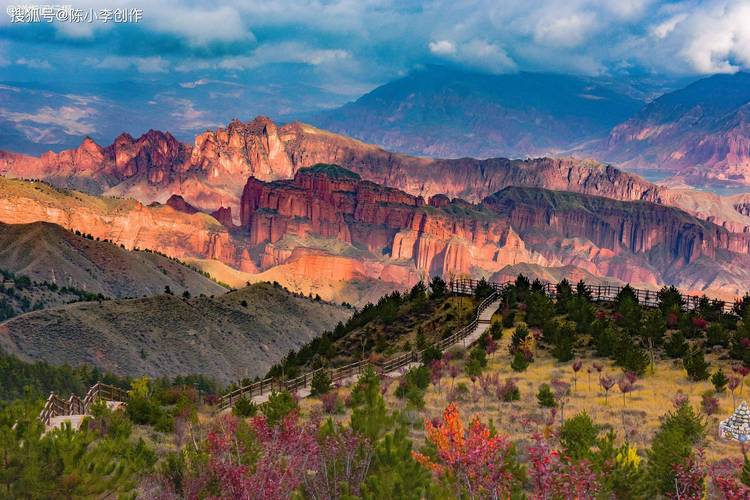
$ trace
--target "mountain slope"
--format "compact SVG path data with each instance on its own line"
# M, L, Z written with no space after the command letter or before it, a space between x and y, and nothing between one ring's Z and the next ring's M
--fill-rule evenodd
M604 136L616 124L628 118L640 108L643 103L595 82L572 76L523 72L515 74L494 75L461 71L438 66L428 66L403 78L381 86L352 103L310 117L311 123L334 132L342 133L391 150L412 154L446 158L470 156L482 158L502 156L512 158L545 155L568 148L580 142Z
M186 300L170 295L161 295L148 298L74 304L59 308L25 314L0 324L0 349L26 360L44 360L54 364L87 364L121 375L172 376L199 373L209 375L224 383L244 377L261 376L292 349L296 349L348 317L350 310L341 307L296 296L265 282L213 298L199 297Z
M72 287L108 297L134 297L159 294L168 286L175 293L189 292L194 295L224 293L226 289L194 270L166 257L150 252L126 250L111 243L85 238L54 224L43 222L12 225L0 223L0 268L19 274L28 276L34 281L45 281L61 287Z
M633 168L649 167L662 169L676 176L675 180L698 186L717 184L750 184L750 73L739 73L732 75L716 75L698 81L682 89L659 97L634 116L612 130L607 140L596 147L593 153L599 158Z

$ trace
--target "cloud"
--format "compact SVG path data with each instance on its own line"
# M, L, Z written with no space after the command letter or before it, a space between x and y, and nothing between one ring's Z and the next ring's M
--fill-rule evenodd
M191 46L205 46L215 42L255 41L255 37L251 31L245 27L242 17L235 8L228 6L220 6L210 9L180 5L167 5L166 7L152 12L150 8L144 11L144 23L156 32L171 34L184 38ZM147 17L147 13L154 13L153 17Z
M198 129L204 129L221 126L222 125L208 118L207 112L196 108L194 103L188 99L181 99L169 97L165 97L163 100L174 108L170 115L175 121L175 129L181 131L192 131Z
M653 36L659 39L663 39L675 30L676 27L688 17L686 13L682 13L671 17L665 21L657 25L652 27L651 32Z
M351 56L348 51L341 49L330 49L314 48L302 43L292 42L261 45L248 56L226 57L217 64L217 68L232 70L252 69L266 64L285 63L299 63L317 66L347 59Z
M136 69L140 73L163 73L168 72L169 62L160 56L144 57L112 56L107 56L100 60L89 58L83 62L87 65L103 69L126 70Z
M680 36L687 42L681 53L692 65L695 70L702 73L731 73L750 68L750 1L731 1L729 2L718 2L714 5L703 8L701 12L692 14L680 25L683 29L674 31L675 36Z
M470 68L482 70L494 73L513 71L517 68L516 63L511 59L503 48L496 44L482 39L472 39L457 46L450 42L444 40L436 43L431 43L429 48L434 55L441 56L450 61L460 63Z
M38 69L49 70L53 68L53 67L47 60L20 58L15 61L15 64L20 65L26 66L33 69Z
M443 56L448 55L454 54L456 50L455 45L451 42L447 40L441 40L439 41L431 42L428 44L430 51L434 54Z
M591 12L575 12L569 15L560 17L554 16L548 16L540 20L534 29L534 40L538 43L549 46L567 47L575 47L580 45L589 38L591 31L601 26L595 13Z
M136 0L117 0L117 8L143 7L143 19L139 24L119 25L60 23L20 27L3 25L0 34L0 67L16 60L30 62L13 70L27 78L36 70L46 69L46 76L76 76L74 66L80 61L96 69L156 75L169 85L191 88L227 80L255 81L262 75L264 85L303 84L310 88L349 92L359 91L398 77L421 65L438 62L493 73L521 70L615 76L625 74L677 75L750 70L750 0L502 0L475 0L468 2L437 0L248 0L242 3L218 0L209 6L190 0L167 0L144 5ZM98 0L75 1L76 8L100 8ZM6 79L12 81L15 76L8 68ZM45 69L42 60L54 67Z
M70 106L63 106L55 108L48 106L43 106L33 113L13 112L0 107L0 117L15 124L19 125L19 130L23 130L24 123L30 122L35 124L46 125L51 125L61 128L67 135L87 135L93 133L95 130L90 120L95 116L96 110L90 107Z

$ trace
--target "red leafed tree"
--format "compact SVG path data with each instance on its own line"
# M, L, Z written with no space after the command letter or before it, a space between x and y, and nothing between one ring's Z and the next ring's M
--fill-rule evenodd
M253 419L250 428L250 438L244 438L239 422L235 417L227 416L219 419L216 426L208 435L207 445L208 459L207 467L194 480L195 484L208 486L216 496L221 498L252 499L275 499L288 498L303 483L303 474L312 469L320 462L320 448L316 438L316 427L311 424L300 424L296 414L291 413L278 425L270 427L263 416Z
M529 473L533 492L532 498L542 500L562 498L566 499L595 498L601 486L600 478L590 463L586 460L571 462L566 460L539 435L534 435L535 442L528 450Z
M436 447L437 455L434 461L429 457L417 452L412 452L415 459L441 476L445 477L455 485L459 497L462 492L472 498L506 498L520 487L519 467L516 461L514 448L507 436L492 435L489 428L480 422L478 418L474 418L466 430L456 405L451 403L444 411L442 420L435 423L425 420L427 439Z

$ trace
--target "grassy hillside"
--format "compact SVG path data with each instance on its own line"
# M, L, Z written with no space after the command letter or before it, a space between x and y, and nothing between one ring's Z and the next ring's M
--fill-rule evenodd
M226 289L199 272L179 262L155 253L142 251L129 251L114 244L73 233L55 224L41 222L28 224L0 224L0 268L25 276L36 282L45 282L61 287L71 287L114 298L135 297L163 293L167 285L174 293L181 294L187 290L193 295L223 293Z
M429 287L420 282L408 292L403 293L396 291L384 296L376 304L367 304L346 322L337 324L335 329L327 332L286 357L283 362L273 367L269 375L293 377L302 371L323 366L340 366L366 358L371 359L386 357L400 353L423 349L428 345L449 336L472 319L475 313L476 298L450 296L446 294L444 281L436 277Z
M28 313L0 324L0 349L26 360L43 360L54 364L89 365L120 375L172 376L199 373L223 382L262 375L292 349L296 349L348 317L351 311L342 307L293 295L279 287L264 282L214 297L201 296L188 299L166 294L146 298L74 304L54 309Z

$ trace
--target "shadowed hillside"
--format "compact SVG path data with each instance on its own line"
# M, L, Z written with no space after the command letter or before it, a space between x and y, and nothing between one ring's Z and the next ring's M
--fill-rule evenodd
M108 297L135 297L163 293L167 285L175 293L182 293L187 290L194 295L223 293L226 289L207 277L183 264L158 254L141 251L129 251L108 242L95 240L66 230L57 224L39 223L9 225L0 223L0 267L17 274L26 275L34 281L45 281L61 287L74 287L95 294L102 294Z
M33 312L10 320L0 325L0 349L28 360L44 360L54 364L88 364L119 375L173 376L182 374L201 373L223 382L263 374L286 354L345 320L351 312L345 308L293 295L278 287L262 283L213 298L204 296L185 299L166 294L148 298L75 304L56 309Z

